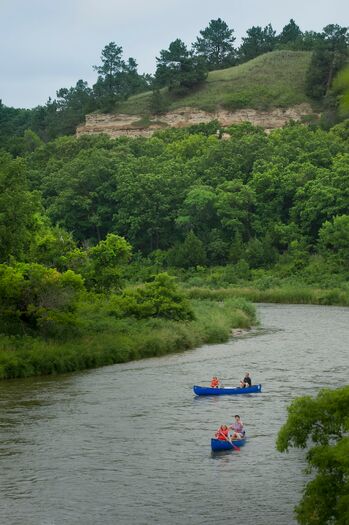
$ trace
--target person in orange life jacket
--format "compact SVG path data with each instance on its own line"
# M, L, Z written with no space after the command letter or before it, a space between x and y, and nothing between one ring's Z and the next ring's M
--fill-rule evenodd
M211 381L211 385L210 383L211 388L219 388L219 383L220 385L218 378L215 376L214 376Z
M226 441L230 441L229 436L229 429L227 425L221 425L220 427L215 434L215 437L219 440Z
M241 439L245 436L245 432L243 423L239 415L235 415L234 417L235 421L232 425L229 425L229 429L233 430L233 432L231 436L231 439Z

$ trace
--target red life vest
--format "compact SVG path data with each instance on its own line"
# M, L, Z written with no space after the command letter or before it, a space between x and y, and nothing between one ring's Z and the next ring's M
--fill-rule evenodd
M211 380L211 388L215 388L219 386L219 380L215 378Z

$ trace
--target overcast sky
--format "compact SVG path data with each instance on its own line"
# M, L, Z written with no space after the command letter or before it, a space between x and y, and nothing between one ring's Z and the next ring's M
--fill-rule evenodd
M138 63L140 72L155 72L155 58L161 49L165 48L176 38L180 38L190 45L195 39L201 29L205 28L211 19L223 18L234 31L238 42L252 24L264 26L270 22L278 32L293 17L302 30L320 30L329 23L337 23L343 26L349 26L349 0L343 0L176 0L0 0L1 29L0 34L0 97L6 106L31 107L45 103L49 96L54 97L58 88L72 86L81 78L92 84L97 79L91 65L99 64L101 49L112 40L124 48L124 58L134 57Z

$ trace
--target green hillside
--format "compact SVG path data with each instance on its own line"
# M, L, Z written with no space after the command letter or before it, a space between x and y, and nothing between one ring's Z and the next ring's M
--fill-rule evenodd
M199 89L185 96L175 97L169 93L167 89L161 90L168 110L173 110L185 106L189 106L211 111L219 107L230 109L236 109L246 107L260 109L267 109L271 107L285 107L309 101L305 94L305 78L311 56L311 52L282 50L267 53L241 65L225 69L210 72L206 81ZM151 91L131 97L125 102L119 105L117 111L129 114L147 114L150 110Z

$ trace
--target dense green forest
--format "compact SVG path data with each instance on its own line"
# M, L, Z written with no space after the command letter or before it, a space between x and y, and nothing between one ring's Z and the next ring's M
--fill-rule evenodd
M226 265L225 281L235 283L239 276L248 280L250 275L264 274L270 269L278 276L299 275L306 282L332 286L341 281L348 271L348 169L349 163L348 120L327 131L299 124L291 124L268 135L261 129L248 124L236 125L224 130L232 137L228 140L220 140L216 135L217 123L162 131L148 139L110 138L104 136L62 137L44 145L32 132L25 135L29 152L15 159L7 152L2 153L2 221L1 260L8 263L12 257L24 262L34 261L64 271L77 268L96 287L97 277L92 277L91 260L98 256L94 253L110 233L125 237L133 250L133 264L128 266L131 280L133 266L147 267L189 269ZM98 269L98 281L104 277Z
M336 108L338 100L331 82L348 57L348 31L336 25L326 26L321 34L302 33L293 20L277 36L271 27L251 29L238 50L234 49L233 31L220 19L210 22L189 52L179 39L161 52L155 77L139 76L135 59L122 60L122 49L113 43L103 49L96 87L90 88L81 80L75 88L59 90L57 100L32 110L20 110L0 105L0 377L14 377L71 370L184 349L200 343L226 340L232 326L248 326L255 321L254 308L245 300L349 305L349 123ZM164 93L175 99L195 93L197 83L205 82L208 70L219 79L221 72L234 81L234 67L250 72L249 59L257 60L257 70L269 63L261 54L276 49L276 53L297 53L298 63L309 68L307 89L321 84L323 89L307 96L335 101L336 124L320 121L308 125L292 123L269 134L247 123L222 129L217 121L184 129L165 129L148 138L111 138L101 135L74 137L69 135L87 111L115 109L133 94L151 86L154 112ZM311 74L315 58L317 71L322 63L322 78ZM345 69L337 89L346 89ZM215 98L209 87L205 96Z
M133 285L152 280L152 275L166 271L175 275L188 287L198 286L225 287L234 285L251 286L266 290L284 285L336 289L317 301L346 304L348 296L349 184L348 121L326 131L299 124L291 124L268 135L261 129L245 124L227 128L230 140L221 140L216 133L217 123L182 129L161 131L149 139L110 138L105 136L62 137L44 145L32 131L25 134L27 152L15 159L5 150L1 155L0 276L2 320L2 331L9 334L30 333L56 337L79 330L75 312L82 293L108 297L113 296L110 312L117 318L132 316L137 318L160 317L189 321L195 317L168 275L164 276L166 283L155 280L139 290L122 291L126 282ZM157 309L156 297L160 295L167 303Z

